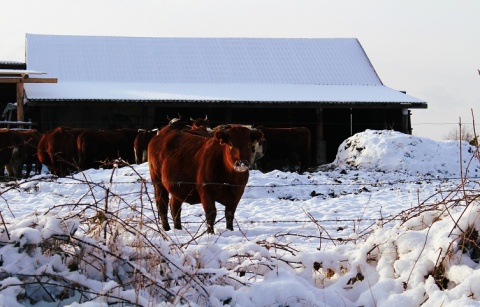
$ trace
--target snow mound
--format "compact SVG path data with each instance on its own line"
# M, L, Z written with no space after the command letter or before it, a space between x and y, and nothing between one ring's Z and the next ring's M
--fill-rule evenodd
M346 139L339 147L335 161L331 164L339 168L351 168L372 171L406 173L412 175L430 175L440 177L455 177L466 176L476 178L480 177L480 159L475 147L466 142L452 141L438 141L406 134L390 130L367 130Z

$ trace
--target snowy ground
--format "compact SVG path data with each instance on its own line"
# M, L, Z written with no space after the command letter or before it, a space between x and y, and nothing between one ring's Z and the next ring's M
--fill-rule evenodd
M252 306L437 306L480 305L480 281L478 237L480 211L479 204L480 162L474 147L454 141L435 141L394 132L367 130L348 139L341 145L335 163L302 175L277 171L265 174L251 170L248 185L236 212L235 231L226 231L224 219L217 222L214 235L204 234L203 210L200 205L184 205L182 212L183 229L164 233L158 230L152 208L153 189L149 180L148 163L114 170L90 170L69 178L55 179L46 173L21 182L1 184L0 210L5 222L1 223L0 250L0 305L17 306L39 302L45 305L102 306L110 302L145 305L174 304ZM132 282L139 274L153 285L149 287ZM61 240L65 243L47 247L45 243ZM218 218L223 218L223 209L220 204Z

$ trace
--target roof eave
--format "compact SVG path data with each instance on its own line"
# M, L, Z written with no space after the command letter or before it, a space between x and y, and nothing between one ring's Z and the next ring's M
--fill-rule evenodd
M106 104L113 103L124 103L128 104L132 103L153 104L159 107L166 106L171 106L172 103L181 103L184 107L197 106L200 104L210 104L219 107L240 107L248 106L261 108L267 106L282 106L292 108L303 108L307 107L314 108L340 108L348 106L350 108L377 108L400 109L427 109L429 105L425 102L414 102L368 101L279 101L260 101L216 100L167 100L111 99L46 99L37 98L33 99L28 99L28 104L32 106L58 106L61 104L81 103L85 105L92 103L98 106L98 102Z

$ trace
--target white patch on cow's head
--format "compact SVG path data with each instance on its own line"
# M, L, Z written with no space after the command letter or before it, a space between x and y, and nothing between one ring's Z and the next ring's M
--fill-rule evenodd
M249 165L245 162L247 161L238 160L240 161L236 161L234 165L234 170L237 172L245 172L249 170Z

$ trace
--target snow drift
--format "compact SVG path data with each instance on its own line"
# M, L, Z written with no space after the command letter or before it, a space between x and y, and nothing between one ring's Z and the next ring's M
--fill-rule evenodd
M347 139L339 146L337 157L333 163L335 166L373 171L392 172L400 172L412 175L422 174L443 177L458 177L463 174L469 177L480 177L480 163L478 157L474 155L476 148L465 141L436 141L426 138L413 136L390 130L368 130L358 133Z

